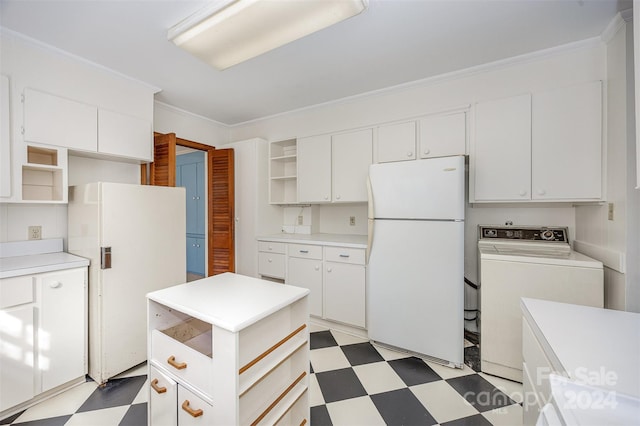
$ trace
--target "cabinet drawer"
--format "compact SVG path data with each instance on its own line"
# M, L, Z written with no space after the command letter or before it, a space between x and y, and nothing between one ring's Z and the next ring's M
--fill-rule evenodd
M309 245L301 244L289 244L288 251L288 255L291 257L295 257L322 260L322 246Z
M178 423L180 426L199 425L209 425L216 424L214 417L213 407L205 401L185 388L179 385L178 388Z
M340 247L325 247L325 260L327 261L347 263L365 265L365 250L363 249Z
M285 254L286 250L286 244L284 243L264 241L258 241L258 251L263 252L276 253Z
M266 276L285 279L285 254L280 254L259 252L258 274Z
M22 304L34 302L34 291L33 280L31 274L26 276L7 278L0 280L0 309L16 306Z
M212 395L212 389L213 364L210 356L188 346L188 344L198 348L198 343L196 339L203 341L207 339L210 346L212 337L210 333L205 333L200 335L189 341L182 343L173 339L157 329L152 331L151 354L151 359L182 381L189 383L196 388L200 389L207 395ZM178 364L186 364L186 367L179 369L170 363Z

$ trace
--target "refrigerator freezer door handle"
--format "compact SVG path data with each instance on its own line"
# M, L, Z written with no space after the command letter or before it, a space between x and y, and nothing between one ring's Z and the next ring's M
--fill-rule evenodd
M374 204L371 180L370 176L368 176L367 181L368 206L368 218L372 219L375 217L374 214Z

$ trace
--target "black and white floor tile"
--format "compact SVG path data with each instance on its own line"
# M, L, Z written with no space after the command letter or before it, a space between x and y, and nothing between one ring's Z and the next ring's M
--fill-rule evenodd
M522 423L522 385L517 383L476 372L467 365L462 369L452 369L401 353L372 345L367 340L337 331L311 326L311 371L309 397L312 426L337 425L452 425L517 425ZM147 421L148 386L145 365L141 365L99 387L90 380L12 417L0 421L0 425L40 426L75 425L107 426L111 425L144 426ZM478 347L466 341L466 352L473 358Z

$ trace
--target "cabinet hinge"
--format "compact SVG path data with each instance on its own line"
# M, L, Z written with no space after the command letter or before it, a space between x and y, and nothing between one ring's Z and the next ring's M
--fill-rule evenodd
M24 126L21 126L21 130L20 130L22 135L26 134L25 133L25 131Z
M21 103L24 103L25 101L25 96L23 92L21 95Z

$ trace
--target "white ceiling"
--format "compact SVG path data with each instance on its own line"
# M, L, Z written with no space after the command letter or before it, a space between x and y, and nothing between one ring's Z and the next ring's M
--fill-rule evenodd
M632 8L630 0L370 0L368 10L351 19L223 71L218 71L178 48L166 38L168 29L203 6L207 1L175 0L110 0L106 1L16 0L0 0L0 22L2 26L160 88L156 100L230 125L372 91L600 35L618 11Z

